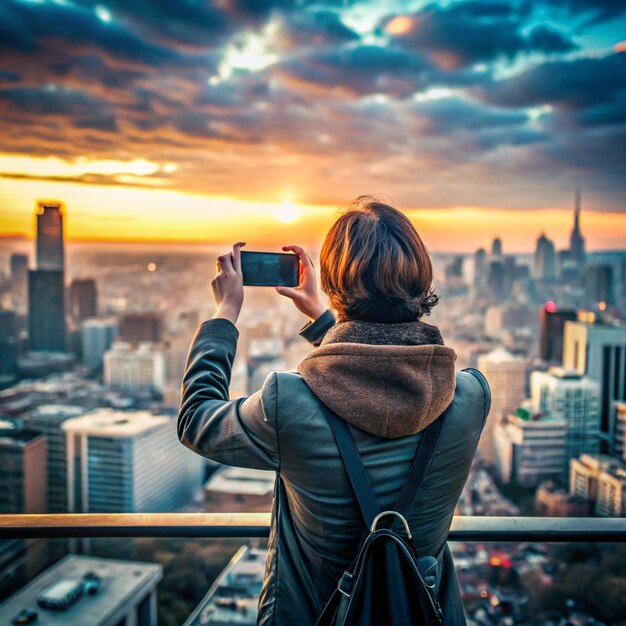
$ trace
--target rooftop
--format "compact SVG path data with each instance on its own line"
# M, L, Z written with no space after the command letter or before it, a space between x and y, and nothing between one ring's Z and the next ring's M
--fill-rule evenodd
M63 430L77 434L99 435L109 437L131 437L156 427L171 423L171 418L164 416L158 416L145 411L117 411L109 409L101 409L80 417L68 419L62 425Z
M0 419L0 446L23 446L43 436L42 434L28 429L25 429L15 422L8 420Z
M38 612L37 626L66 626L70 624L78 626L99 626L110 620L123 604L134 600L138 594L144 595L150 592L162 578L162 569L160 565L148 563L69 555L46 570L31 582L0 605L0 624L10 624L13 617L23 609L30 608ZM39 608L37 604L37 598L43 591L62 580L82 579L89 572L93 572L99 577L101 582L99 591L94 595L84 596L64 611L55 611Z

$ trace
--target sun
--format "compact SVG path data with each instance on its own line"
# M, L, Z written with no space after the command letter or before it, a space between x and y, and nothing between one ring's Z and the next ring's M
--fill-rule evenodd
M292 201L284 200L279 206L277 210L277 219L282 223L288 224L296 221L299 217L300 213L298 208Z

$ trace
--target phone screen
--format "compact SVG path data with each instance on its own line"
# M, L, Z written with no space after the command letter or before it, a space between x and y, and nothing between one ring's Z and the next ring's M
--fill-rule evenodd
M244 285L257 286L297 286L299 282L299 258L293 253L271 253L247 251L241 250L241 263Z

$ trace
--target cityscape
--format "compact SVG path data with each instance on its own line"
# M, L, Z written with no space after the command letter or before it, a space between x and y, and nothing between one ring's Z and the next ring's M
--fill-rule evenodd
M191 453L178 442L175 424L186 354L196 327L215 310L207 285L220 248L157 249L66 244L63 223L71 209L59 201L37 201L34 240L8 242L2 249L0 368L0 463L2 480L1 513L255 512L271 510L274 473L221 466ZM626 299L626 251L586 252L581 188L575 188L568 248L557 250L547 233L539 232L534 254L508 254L504 237L470 254L433 253L437 290L447 305L434 310L431 318L457 352L457 367L477 366L491 383L492 405L471 474L457 508L457 515L626 517L626 324L622 318ZM91 575L118 615L142 615L141 624L253 624L265 566L263 542L226 540L211 548L212 572L194 598L172 609L168 581L177 552L176 541L116 540L3 540L0 567L0 622L7 623L22 611L35 610L62 623L88 624L90 598L65 601L78 622L41 607L41 594L55 596L57 581ZM470 625L543 624L619 624L626 613L626 578L615 561L615 547L561 548L538 544L452 544ZM231 381L231 398L250 394L260 388L269 371L294 369L311 347L297 334L306 319L270 288L248 288L239 328L241 333ZM572 567L592 569L597 578L617 587L614 598L595 603L570 579ZM138 567L147 572L134 597L118 599L106 576L119 579Z

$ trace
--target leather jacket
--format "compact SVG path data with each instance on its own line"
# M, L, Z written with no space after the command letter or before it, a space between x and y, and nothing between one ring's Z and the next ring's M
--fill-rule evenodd
M444 364L429 377L407 377L407 367L416 362L423 370L437 360L432 353L429 361L424 353L441 351L442 346L395 346L404 350L394 351L390 345L368 346L383 349L369 358L357 355L369 348L361 342L347 346L342 338L334 345L323 342L329 330L338 327L330 310L303 328L299 334L319 348L317 367L294 372L270 372L261 389L247 398L229 399L229 384L239 331L230 321L219 318L204 322L193 337L183 382L183 392L178 421L179 441L202 456L228 465L276 471L276 478L265 577L259 603L258 624L264 626L313 626L344 570L353 560L365 526L319 400L325 387L318 371L329 373L346 398L343 406L330 407L347 421L381 508L392 508L404 482L422 434L423 424L387 437L364 429L369 427L351 417L351 405L366 407L367 398L374 403L377 395L367 394L367 378L371 373L349 378L360 363L379 363L378 380L405 380L409 388L413 380L423 380L415 394L428 391L435 400L446 395L447 415L432 464L417 495L409 522L419 555L435 555L440 563L437 586L445 626L466 624L454 567L446 541L455 508L465 482L490 406L490 392L484 376L475 370L455 371L448 354L440 358ZM400 389L371 406L399 424L413 424L410 392L403 401ZM387 332L375 324L366 331Z

